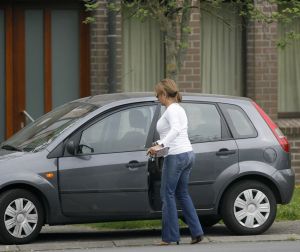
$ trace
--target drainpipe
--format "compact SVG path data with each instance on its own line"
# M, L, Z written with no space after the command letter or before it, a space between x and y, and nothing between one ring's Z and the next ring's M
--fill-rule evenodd
M112 93L116 92L116 40L117 36L116 31L116 12L112 10L108 10L108 33L107 37L108 43L108 93ZM115 3L115 0L108 0L108 4Z

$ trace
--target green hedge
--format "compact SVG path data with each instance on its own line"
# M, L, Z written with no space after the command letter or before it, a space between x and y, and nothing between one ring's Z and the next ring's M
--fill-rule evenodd
M287 205L278 205L277 217L276 218L277 221L284 220L300 220L300 188L299 186L295 188L294 194L291 202Z

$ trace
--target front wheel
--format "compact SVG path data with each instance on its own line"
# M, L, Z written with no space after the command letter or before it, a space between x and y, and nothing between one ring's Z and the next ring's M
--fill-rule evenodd
M38 199L30 192L26 190L20 189L16 189L7 191L0 195L0 237L3 243L8 244L21 244L30 242L36 238L40 231L43 224L44 215L42 206Z
M277 206L275 196L268 186L258 181L247 180L239 182L230 187L224 196L222 201L221 212L223 220L228 229L234 233L240 235L256 235L265 232L272 224L276 216Z

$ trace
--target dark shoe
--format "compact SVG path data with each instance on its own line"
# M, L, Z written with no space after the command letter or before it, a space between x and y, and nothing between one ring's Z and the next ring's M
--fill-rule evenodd
M190 243L191 244L195 244L200 242L205 238L202 236L198 236L194 238L193 237Z

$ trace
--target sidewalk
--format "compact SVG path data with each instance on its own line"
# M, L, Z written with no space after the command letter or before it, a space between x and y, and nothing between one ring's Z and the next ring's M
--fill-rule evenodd
M39 237L34 243L23 245L0 245L0 251L34 251L57 250L102 248L133 246L149 246L157 244L160 240L160 230L135 230L99 231L85 226L77 225L65 225L67 226L44 227ZM255 236L234 236L227 230L225 226L219 224L205 230L205 236L204 243L237 242L277 241L296 240L300 240L300 221L292 221L290 222L276 222L268 231L261 235ZM182 229L181 232L182 233L181 244L188 244L190 240L187 229Z

